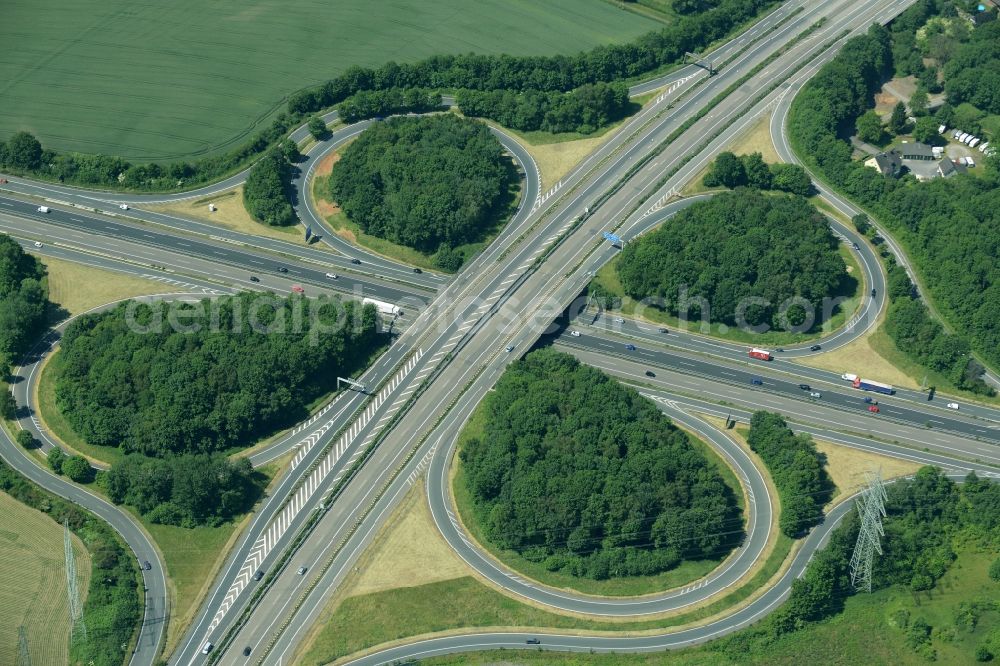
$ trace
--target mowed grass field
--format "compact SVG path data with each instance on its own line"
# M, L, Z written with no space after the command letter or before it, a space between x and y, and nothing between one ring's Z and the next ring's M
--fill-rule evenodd
M223 0L208 3L198 0L109 0L99 3L64 0L5 0L0 23L0 139L20 130L32 131L50 149L116 154L137 161L199 157L240 144L247 134L284 107L284 97L301 88L327 80L352 65L377 66L388 61L407 62L442 53L508 53L520 55L575 53L598 44L625 41L663 25L603 0L433 0L337 0L302 0L292 3L275 0Z
M70 628L64 564L63 527L44 514L22 504L4 493L0 493L0 664L18 664L18 627L26 626L30 663L36 666L62 666L68 663L68 645ZM81 603L85 598L90 576L90 556L82 543L74 534L73 541Z

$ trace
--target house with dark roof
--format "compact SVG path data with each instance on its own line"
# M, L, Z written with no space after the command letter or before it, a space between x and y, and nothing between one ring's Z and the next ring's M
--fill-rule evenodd
M944 159L939 163L937 172L940 177L947 178L954 176L958 174L966 173L967 169L966 165L954 161L950 159Z
M935 155L931 146L918 142L904 143L899 149L903 159L916 160L931 160L935 159Z
M879 153L864 162L865 166L876 169L884 176L890 176L894 177L899 175L902 169L902 158L900 153L895 150L890 150L892 151Z

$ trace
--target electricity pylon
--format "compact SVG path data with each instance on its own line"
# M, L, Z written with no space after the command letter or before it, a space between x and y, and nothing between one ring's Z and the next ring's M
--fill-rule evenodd
M67 579L67 588L70 619L74 638L78 635L86 641L86 628L82 620L82 614L74 556L70 531L68 525L68 521L64 519L64 538L65 568Z
M856 590L871 591L873 559L875 553L882 554L880 539L884 534L882 518L886 516L885 503L887 497L884 485L879 471L875 472L866 472L867 486L855 503L858 509L861 520L861 526L850 564L851 580Z
M21 625L18 629L18 652L15 664L17 666L31 666L31 661L29 652L25 626Z

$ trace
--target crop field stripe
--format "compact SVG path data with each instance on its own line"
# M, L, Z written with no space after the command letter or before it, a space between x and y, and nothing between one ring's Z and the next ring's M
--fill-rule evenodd
M389 60L408 62L441 53L510 53L521 55L573 53L601 44L626 41L663 25L600 0L480 0L474 4L457 0L382 0L342 0L334 4L325 0L204 3L200 0L178 0L168 3L139 3L117 0L94 4L63 0L5 0L0 35L0 139L22 129L34 132L48 148L111 153L135 160L164 160L213 154L230 147L281 109L287 94L337 75L350 65L377 66Z

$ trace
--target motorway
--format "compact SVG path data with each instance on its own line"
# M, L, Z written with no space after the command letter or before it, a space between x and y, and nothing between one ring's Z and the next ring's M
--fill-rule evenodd
M446 355L459 359L445 366L429 389L400 420L361 470L340 494L314 534L322 533L325 547L347 536L345 547L334 549L333 562L320 568L320 579L306 583L303 603L296 603L307 619L358 550L354 541L363 541L389 506L388 502L417 469L435 456L424 457L460 428L460 414L468 414L467 401L474 405L515 355L503 353L504 343L525 351L539 332L586 283L589 256L601 255L591 239L631 207L635 199L649 200L648 192L666 166L653 160L585 221L572 219L581 214L582 203L594 201L600 191L614 181L614 170L594 184L592 196L585 191L576 196L577 203L560 212L536 238L548 238L548 246L520 249L498 268L481 277L480 294L490 294L479 314L444 332L462 341L459 349L447 348ZM301 627L309 623L282 619L285 596L277 603L261 604L232 644L253 646L258 659L266 658L268 648L281 659L288 656ZM653 138L639 140L638 144L654 145L656 133L667 133L685 109L702 102L749 67L780 39L774 38L737 67L727 79L725 70L677 108L676 114L653 129ZM899 5L866 12L862 9L843 13L792 50L789 60L796 61L796 51L809 52L840 31L844 25L865 26L873 17L887 18ZM699 143L706 130L697 124L677 142L678 154L683 155L686 146ZM759 89L749 84L725 105L732 114ZM283 590L298 590L301 584L288 568L276 588ZM265 642L265 633L291 625L293 629ZM542 264L534 261L543 251L549 254ZM632 227L639 227L647 220L634 218ZM723 122L709 114L706 124ZM806 15L801 21L815 21L815 16ZM542 313L541 307L561 304ZM528 298L515 297L523 289ZM682 170L678 181L690 174ZM523 273L535 264L538 270ZM309 537L302 551L315 539Z
M717 51L717 59L732 61L715 78L692 66L658 81L669 89L560 182L559 189L541 198L529 158L517 154L516 141L508 148L528 174L525 201L503 235L447 286L436 276L404 281L418 289L441 288L437 299L423 308L386 354L362 378L371 393L344 392L315 420L283 439L283 451L299 446L296 462L261 506L229 557L172 663L200 663L200 646L235 629L229 644L254 648L253 660L289 659L310 622L397 501L427 467L437 473L446 468L450 446L469 413L511 360L527 350L615 250L597 240L602 230L616 229L628 241L695 200L668 203L669 197L751 121L793 94L806 78L801 72L761 101L749 102L813 55L825 62L836 50L822 47L844 29L861 30L873 20L885 21L907 5L908 1L851 3L841 0L814 6L791 1ZM668 151L630 169L701 106L821 16L830 17L824 26L743 85L673 142ZM223 259L217 243L182 237L181 233L204 233L187 220L155 240L155 251L243 268L271 260L262 251L241 249ZM884 277L869 246L859 241L859 256L878 297L865 300L855 321L823 342L825 350L843 345L873 325L884 304ZM752 506L746 544L727 569L716 572L700 594L718 593L757 558L760 536L772 519L768 508ZM420 299L394 278L404 279L397 264L370 262L380 278L349 278L366 289L384 289L382 300ZM703 360L704 349L690 349L683 355L657 349L648 360L666 368L694 363L697 376L748 371ZM271 571L299 528L317 508L320 522L281 569ZM688 419L668 401L663 408L701 433L734 460L738 453L724 448L729 439ZM843 422L843 409L857 404L857 395L824 388L824 406ZM326 287L325 272L289 259L289 278ZM884 416L909 423L922 417L901 391ZM796 382L767 373L766 394L801 396ZM129 242L141 244L134 234L156 234L147 223L105 227L109 237L132 233ZM313 167L329 147L322 144L311 150L297 187L307 190ZM974 422L941 414L943 426L933 431L944 438ZM691 592L660 595L661 610L693 603ZM587 334L570 342L585 340L604 355L622 342ZM482 637L455 637L439 650L475 649ZM241 183L239 174L229 181L169 199L203 196ZM266 570L264 596L251 600L252 573ZM638 612L622 600L582 612ZM99 201L151 203L155 198L101 194ZM329 145L340 145L360 129L354 126L335 131ZM60 221L63 231L89 235L88 223ZM59 197L80 196L94 208L94 194L60 187ZM601 639L574 638L580 646L607 649ZM719 631L732 630L748 619L737 613ZM225 663L245 663L236 650L220 655ZM254 610L240 627L233 624L252 601ZM774 26L799 6L806 8L776 30ZM857 235L834 222L834 230L850 240ZM302 218L312 215L303 198L297 209ZM659 176L677 166L683 167L664 183ZM788 348L789 358L810 353L800 348ZM294 574L299 564L310 567L307 577ZM682 345L711 344L691 336ZM701 141L719 131L719 136L703 149ZM752 469L738 464L746 479L753 479ZM681 157L695 151L695 160L681 165ZM926 430L915 429L914 439L927 439ZM772 591L780 599L788 590L780 586ZM626 649L652 649L634 641ZM641 338L642 330L620 332ZM739 116L750 105L749 118Z

